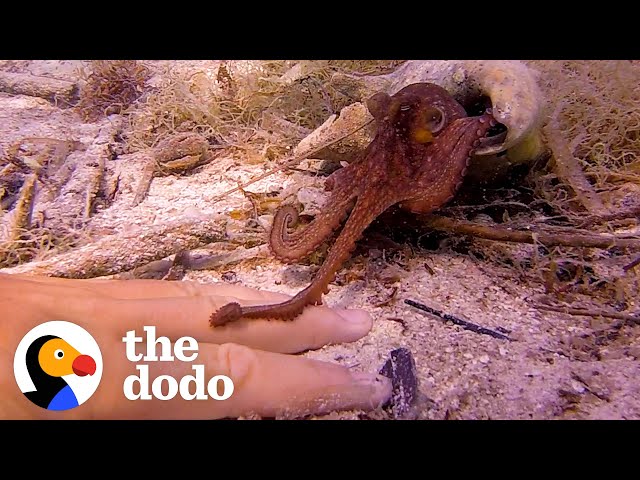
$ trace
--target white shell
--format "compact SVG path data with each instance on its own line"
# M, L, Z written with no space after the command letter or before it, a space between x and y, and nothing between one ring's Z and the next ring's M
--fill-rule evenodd
M407 61L392 73L387 75L358 77L347 75L336 75L332 80L334 86L347 91L357 101L361 101L381 90L391 95L408 85L421 82L428 82L440 85L460 101L482 95L488 96L491 100L495 118L509 129L503 144L477 150L476 155L491 155L510 149L538 131L541 125L543 106L543 97L537 82L536 73L521 61L443 60L428 60L424 61Z

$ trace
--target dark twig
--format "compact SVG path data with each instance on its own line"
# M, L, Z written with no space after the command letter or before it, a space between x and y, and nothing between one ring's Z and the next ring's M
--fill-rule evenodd
M640 207L636 207L632 208L613 212L601 215L592 215L583 219L577 226L577 228L586 228L598 224L619 220L635 218L636 220L640 215Z
M538 242L547 246L565 246L608 249L614 247L640 249L640 239L619 236L608 234L591 234L567 230L563 232L552 232L541 229L533 230L514 230L504 227L486 225L434 215L426 219L428 228L481 238L489 240L509 242L534 244Z
M640 256L634 260L630 263L624 266L623 269L626 273L627 272L632 269L638 265L640 265Z
M479 334L483 334L491 336L495 338L513 341L513 339L496 331L486 328L462 319L456 317L442 312L415 301L411 300L405 300L405 303L423 311L427 312L447 321L450 321L457 325L461 326L465 329L472 331Z
M563 313L571 315L595 317L601 317L617 319L630 322L635 324L640 325L640 317L624 313L601 310L592 310L576 308L539 304L532 304L537 308L545 310Z
M398 287L393 287L391 292L387 297L386 299L374 305L376 307L381 307L385 306L389 304L394 300L396 296L398 291Z

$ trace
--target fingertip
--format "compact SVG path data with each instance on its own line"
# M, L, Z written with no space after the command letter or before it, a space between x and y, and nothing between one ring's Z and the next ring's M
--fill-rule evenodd
M291 401L282 404L279 414L285 418L296 418L314 414L319 415L327 414L331 412L350 411L354 410L373 411L381 408L390 400L393 393L393 387L390 379L382 375L365 373L348 373L338 381L334 375L335 371L331 373L327 370L327 376L318 380L318 385L309 391L299 394L289 395Z
M391 379L385 376L379 374L359 373L353 373L354 384L360 386L370 388L370 395L364 398L362 408L374 410L381 407L390 399L393 392L393 387Z
M373 319L371 315L364 310L356 309L335 309L334 311L342 321L340 323L340 337L337 341L346 342L353 342L363 337L369 333L373 326Z

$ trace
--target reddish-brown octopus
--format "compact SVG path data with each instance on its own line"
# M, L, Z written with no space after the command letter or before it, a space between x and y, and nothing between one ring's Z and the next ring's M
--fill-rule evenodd
M432 212L452 199L461 184L474 149L489 141L488 135L491 128L496 125L490 109L478 116L470 117L462 106L443 88L431 83L420 83L407 86L392 96L378 92L367 101L367 107L377 123L375 137L359 159L333 173L326 181L326 189L332 192L325 209L313 221L297 232L289 231L297 222L299 212L292 206L283 206L276 212L269 238L270 248L277 259L289 263L298 261L311 253L327 239L342 223L348 214L348 219L311 284L292 298L281 303L268 305L241 306L237 303L229 303L210 316L210 324L217 327L242 318L257 318L291 320L297 316L309 305L322 304L322 295L328 293L328 285L352 252L364 231L379 215L395 204L409 211L422 214Z

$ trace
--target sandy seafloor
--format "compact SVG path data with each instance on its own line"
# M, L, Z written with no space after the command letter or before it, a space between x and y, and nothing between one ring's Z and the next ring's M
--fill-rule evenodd
M445 244L440 250L419 252L403 260L402 268L387 259L383 250L360 251L344 268L356 273L340 285L334 283L325 299L329 306L363 308L375 317L371 334L354 343L329 346L303 355L349 366L355 371L375 372L383 365L390 351L403 346L411 351L416 362L420 395L408 419L640 419L640 341L628 337L598 344L588 339L594 328L590 318L535 310L524 299L542 292L542 287L525 285L514 270L450 250ZM238 193L212 206L207 200L264 171L261 165L243 163L231 158L220 158L188 175L155 178L145 202L131 208L143 159L135 155L123 155L107 161L107 175L120 174L119 192L111 206L95 214L88 227L95 236L96 232L113 233L132 225L143 226L196 213L215 213L247 208L247 200ZM71 112L56 107L41 98L0 94L0 144L4 148L24 136L74 137L89 143L98 134L99 126L81 123ZM233 281L243 285L293 294L305 287L312 278L316 267L305 265L287 266L267 256L214 270L187 272L185 279L206 282ZM516 341L508 342L462 329L404 304L404 299L412 299L489 328L505 328ZM66 78L73 77L79 62L29 61L21 62L0 62L0 69ZM254 192L293 187L302 179L296 173L274 175L248 188ZM336 419L364 419L363 412L337 412L317 418ZM380 306L388 297L393 288L398 288L393 301ZM385 418L384 414L373 412L368 418ZM190 62L189 66L205 65L209 62Z

